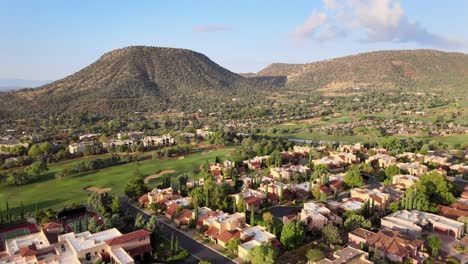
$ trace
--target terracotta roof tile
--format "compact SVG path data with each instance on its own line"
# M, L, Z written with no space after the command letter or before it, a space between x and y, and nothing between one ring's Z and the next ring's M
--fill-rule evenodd
M151 232L145 229L141 229L136 231L122 235L122 236L111 239L104 241L110 246L117 245L133 240L144 237L151 234Z
M37 248L35 244L31 244L31 245L23 247L22 246L19 250L20 255L23 257L29 256L33 256L37 254L38 253Z
M47 223L46 223L42 225L43 229L58 228L62 227L62 225L58 223L54 222L49 222Z
M219 236L217 238L218 241L221 241L225 243L227 242L238 235L237 237L240 237L240 232L236 230L237 231L230 231L226 230L219 234Z

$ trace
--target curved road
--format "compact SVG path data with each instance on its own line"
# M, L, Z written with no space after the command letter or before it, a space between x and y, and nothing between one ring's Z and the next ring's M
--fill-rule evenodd
M198 263L201 259L202 260L208 261L213 264L234 264L235 262L216 251L200 243L187 235L182 231L162 221L158 221L161 226L162 235L165 239L170 240L173 233L178 239L179 245L183 248L187 250L191 253L192 259L190 262ZM146 221L150 220L150 215L129 203L128 198L126 197L121 197L121 204L122 208L128 212L130 216L136 217L137 213L141 213Z

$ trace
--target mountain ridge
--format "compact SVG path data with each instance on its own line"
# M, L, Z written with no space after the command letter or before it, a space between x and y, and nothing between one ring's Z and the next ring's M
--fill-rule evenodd
M374 51L308 63L300 64L273 63L258 72L256 76L282 76L287 78L287 85L294 87L320 87L333 82L342 82L346 81L376 83L381 82L392 82L396 83L406 81L417 81L418 79L444 77L442 78L457 77L468 78L468 55L460 52L447 52L435 50L423 49L415 50L394 50Z
M462 95L468 90L468 54L428 50L375 51L304 64L274 63L255 74L238 74L230 71L217 64L201 53L185 49L139 46L130 46L105 53L96 61L73 74L61 79L37 88L0 93L0 118L45 115L67 112L87 112L110 115L137 111L162 112L172 109L179 111L195 112L201 109L215 111L227 104L232 104L232 98L249 107L257 105L260 97L273 99L272 94L292 94L298 89L305 93L325 92L330 89L340 91L357 86L369 87L381 89L393 88L423 89L435 91L461 91Z

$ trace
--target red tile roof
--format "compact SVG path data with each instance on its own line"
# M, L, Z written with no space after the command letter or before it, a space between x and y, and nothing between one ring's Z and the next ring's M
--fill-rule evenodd
M254 196L250 196L244 199L245 203L249 205L252 204L258 204L260 203L260 199L258 197Z
M278 194L277 196L275 193L268 193L267 196L268 194L268 199L271 201L275 201L279 200Z
M19 250L20 255L23 257L29 256L33 256L37 254L38 253L37 248L35 244L31 244L31 245L23 247L22 246Z
M325 192L326 194L330 194L331 192L331 191L327 186L323 185L321 186L320 187L321 191Z
M145 194L138 198L139 203L147 203L149 201L148 196L148 194Z
M46 223L42 225L43 229L58 228L62 227L62 225L58 223L54 222L49 222L47 223Z
M192 219L192 217L193 215L191 210L187 209L183 209L180 213L175 216L175 220L176 219L182 222L183 221L187 219Z
M152 252L152 248L150 244L146 244L138 247L127 250L127 253L132 257L134 257L142 254L148 252Z
M175 203L171 203L173 204L170 204L166 210L166 212L164 212L168 215L172 215L171 216L176 213L177 210L179 206Z
M338 189L343 188L343 182L339 180L333 180L329 182L329 185L333 187Z
M387 255L388 253L402 257L406 257L411 254L413 248L417 248L424 244L424 241L416 239L408 239L401 234L400 232L387 229L384 229L375 234L371 235L366 239L366 243L370 246L377 247L379 251L385 252Z
M214 216L217 216L218 214L218 212L214 212L207 214L200 217L199 218L196 222L197 227L202 225L204 220Z
M141 229L136 231L122 235L123 236L118 237L108 240L104 241L110 246L117 245L140 238L142 238L151 234L151 232L145 229Z
M220 176L221 175L221 171L219 169L215 169L211 171L212 175L215 176Z
M455 208L459 210L468 211L468 204L466 203L458 202L452 205L454 209Z
M237 237L239 238L240 236L240 232L238 230L232 231L225 230L220 234L219 235L217 238L218 241L221 241L225 243L232 239L232 238Z
M456 220L460 217L463 216L468 216L468 212L466 211L461 210L454 208L440 205L438 206L439 210L438 214L451 219Z
M349 233L365 239L375 234L375 233L362 228L358 228L350 232Z
M219 229L213 226L212 226L204 233L208 236L214 239L216 239L218 237L219 233Z

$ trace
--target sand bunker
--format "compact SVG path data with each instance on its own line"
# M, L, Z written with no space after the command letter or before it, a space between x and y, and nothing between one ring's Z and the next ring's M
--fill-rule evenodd
M156 174L155 174L148 176L144 179L144 183L149 183L149 180L154 179L166 174L174 173L176 171L172 170L162 170L162 171Z
M93 187L89 187L85 189L88 191L100 193L110 192L113 189L111 188L103 188Z

